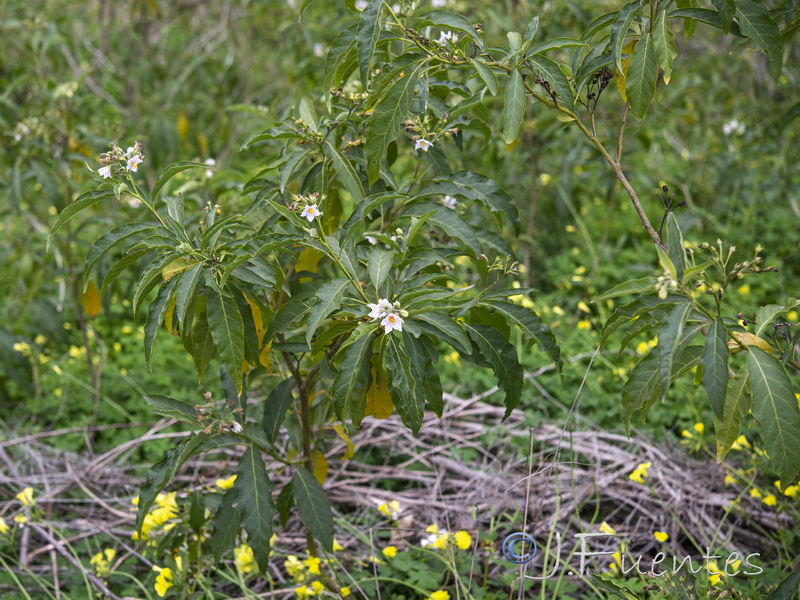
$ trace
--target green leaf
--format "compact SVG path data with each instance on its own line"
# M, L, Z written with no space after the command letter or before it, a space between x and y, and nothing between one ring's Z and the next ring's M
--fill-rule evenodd
M717 461L721 462L739 436L741 420L749 413L752 407L752 397L749 382L748 368L745 364L740 369L735 378L730 381L727 387L724 407L722 413L723 417L721 421L715 414L714 419L716 437L716 448Z
M662 401L666 400L667 395L670 384L673 362L676 353L679 349L686 317L693 306L691 302L684 302L678 304L670 313L665 320L663 325L658 331L658 344L657 348L659 360L659 368L661 388L661 397Z
M665 242L667 246L667 252L670 259L676 270L676 281L683 281L683 277L687 264L683 235L674 212L670 212L666 219L665 238Z
M345 188L352 196L354 202L359 203L364 199L364 191L360 180L353 166L347 158L334 146L326 140L324 148L325 155L330 159L338 176Z
M368 389L370 372L370 358L372 350L370 328L362 325L348 338L353 341L347 348L341 361L338 366L338 371L332 385L330 394L337 417L344 423L352 405L358 406L365 403Z
M674 40L674 36L670 28L670 21L666 11L661 11L655 24L652 31L654 44L659 64L663 71L663 79L665 84L669 84L671 79L673 63L678 54L678 51Z
M618 11L612 11L595 18L587 27L581 37L582 40L587 40L613 23L616 19L618 15Z
M219 508L213 518L213 531L210 540L212 554L218 563L221 559L223 554L233 546L241 529L241 524L242 510L233 507L238 491L235 487L228 490L223 497Z
M700 5L700 0L676 0L676 4L680 9L693 10L705 10L707 9L697 9ZM691 35L695 32L697 25L694 18L684 19L684 38L687 42ZM716 16L717 16L714 11L706 10ZM718 27L722 27L719 23Z
M756 48L764 51L769 61L771 76L777 80L782 70L783 52L782 38L779 26L770 16L768 8L762 2L750 0L737 0L736 5L737 16L742 33L751 40Z
M147 395L143 398L147 404L153 408L153 412L161 416L187 423L195 425L199 425L197 412L192 404L184 401L161 395Z
M365 224L366 220L370 213L384 204L391 201L402 198L407 198L407 195L390 192L388 193L382 193L370 196L356 206L353 212L347 220L342 228L345 235L349 235L350 231L357 225L361 224Z
M428 332L434 336L440 338L448 343L456 349L461 355L469 355L472 351L472 345L461 324L447 315L440 312L431 312L418 313L414 315L414 320L422 322L431 326L432 330ZM426 327L422 326L425 332Z
M306 332L306 342L310 345L313 337L322 320L326 318L333 312L340 308L345 291L350 284L350 280L346 278L336 278L320 286L315 295L317 300L310 310Z
M161 173L154 183L151 195L151 197L154 203L158 195L166 183L177 174L191 168L199 168L208 169L208 165L200 162L186 161L182 161L171 165Z
M423 188L419 195L443 195L462 196L470 200L478 201L495 214L503 214L518 236L521 230L521 223L518 210L512 197L495 181L481 174L471 171L460 171L452 174L438 176L423 184Z
M621 8L615 16L611 26L610 48L614 59L616 68L619 73L623 72L621 56L623 47L629 30L634 20L639 14L640 9L644 0L634 0Z
M264 338L264 343L269 343L277 333L283 333L289 330L290 327L301 318L310 310L309 306L299 299L296 298L291 300L282 306L275 315L269 325Z
M383 4L383 0L372 0L363 11L355 34L359 68L361 80L364 89L367 89L369 78L369 69L378 39L380 35L380 14Z
M268 477L264 463L259 450L252 444L247 446L239 463L238 476L234 485L238 491L234 507L242 510L242 524L248 535L248 543L253 550L254 557L262 573L267 573L268 558L270 553L270 539L273 533L272 521L277 512L271 493L274 486Z
M90 248L85 261L83 283L83 289L86 289L89 274L93 266L114 246L120 242L133 236L144 233L151 233L157 229L151 224L143 223L135 223L131 224L123 224L102 235Z
M796 597L796 593L800 590L800 570L787 576L770 595L765 598L765 600L792 600Z
M206 371L211 360L216 355L216 349L207 319L207 314L204 310L199 314L196 313L196 320L190 332L184 332L182 335L184 346L192 356L194 361L198 376L198 383L201 382L203 376Z
M800 409L793 393L791 383L781 363L756 346L748 346L748 370L752 392L752 412L761 425L761 436L765 443L767 452L781 481L788 483L794 481L800 472Z
M470 61L475 68L479 76L483 80L489 91L494 96L497 94L498 88L498 82L497 77L493 71L479 59L470 59Z
M95 190L80 195L74 202L69 205L59 214L48 235L46 246L46 252L49 248L58 230L80 212L89 207L101 201L115 196L114 190Z
M428 202L408 206L402 215L407 216L422 216L428 213L435 213L427 217L427 223L437 228L449 236L459 239L463 244L465 250L473 257L480 249L479 242L472 228L458 213L439 204Z
M312 131L317 132L318 128L317 124L318 118L312 100L306 97L301 99L298 110L300 118L304 121L304 123L310 127Z
M551 50L576 47L587 47L588 44L577 39L564 37L557 37L542 43L528 50L528 53L532 55L543 53Z
M504 401L506 408L504 419L508 417L519 402L521 395L523 379L523 371L518 359L516 350L500 332L494 328L489 326L475 323L466 323L465 327L469 336L473 342L475 348L471 356L465 358L483 366L489 367L493 369L499 384L506 394Z
M768 305L758 308L756 312L755 335L763 337L768 326L774 322L776 318L800 307L800 299L789 297L785 305Z
M626 76L626 95L629 102L633 116L638 119L642 119L645 115L648 107L654 96L658 74L658 68L653 40L649 32L636 46Z
M344 30L335 38L328 51L324 72L324 78L323 89L325 90L326 102L330 112L330 90L337 88L344 74L340 72L343 66L349 62L348 58L349 56L354 63L356 54L355 47L355 36L357 25L354 25Z
M296 382L294 378L290 377L277 385L268 396L264 405L263 424L263 428L267 438L273 444L285 419L286 413L291 405L293 400L292 393L296 386Z
M144 329L145 337L144 343L146 364L150 370L151 366L152 351L159 331L164 322L165 317L173 294L173 290L178 279L177 277L172 279L167 283L162 285L156 298L150 305L148 311L148 315Z
M196 288L203 274L203 267L202 263L197 263L183 273L177 286L176 297L175 315L176 315L180 324L183 325L187 309L196 294Z
M605 300L614 298L625 295L643 293L647 291L652 291L656 283L656 278L650 276L638 279L630 280L617 285L599 296L593 299L591 303L598 303Z
M464 33L472 39L478 47L482 48L483 44L482 40L468 19L459 14L447 11L433 11L422 16L422 20L418 26L419 27L429 24L456 29Z
M368 260L368 266L370 278L376 291L380 294L380 290L382 285L392 268L394 255L394 250L384 248L377 245L370 249Z
M518 69L514 69L509 75L506 85L503 110L503 138L505 143L509 144L515 140L519 132L524 117L526 104L525 90L522 77Z
M384 362L388 378L388 388L393 403L404 424L416 435L421 427L424 418L425 398L423 384L425 373L420 373L414 364L405 348L401 337L391 333L387 338Z
M300 466L296 466L292 482L293 489L299 516L314 539L319 541L325 551L332 552L334 531L332 512L325 492L323 488L311 472Z
M548 81L557 95L555 100L564 107L571 111L575 109L573 91L567 78L557 63L546 57L541 55L528 57L528 61L535 70L539 71L540 77Z
M604 344L611 333L624 324L630 321L640 315L651 310L667 310L676 303L685 301L683 297L674 296L662 299L654 295L641 296L630 303L616 308L614 312L607 320L601 334L601 343Z
M525 42L529 42L533 40L538 30L539 22L539 16L534 16L529 22L526 28L526 31L523 38Z
M736 13L736 4L735 0L712 0L712 3L717 10L720 16L721 25L724 33L729 34L731 24Z
M729 351L727 345L727 331L721 317L717 317L711 324L704 338L705 343L703 356L701 362L703 369L703 385L708 395L712 409L716 417L723 421L727 388L729 379L728 374L728 359Z
M527 308L510 302L494 302L489 305L504 316L509 322L514 324L522 330L523 334L536 343L542 351L549 355L560 372L563 364L560 354L560 349L554 335L548 325L543 322L537 313Z
M398 137L400 124L406 119L418 77L428 59L423 59L414 65L409 65L409 69L388 87L384 95L373 111L366 137L367 174L371 185L379 179L381 163L386 155L388 145ZM374 0L375 3L383 0Z
M213 339L223 361L231 373L241 373L244 360L244 331L242 317L232 296L223 294L216 290L209 289L207 304L208 324ZM238 392L243 391L240 377L233 377Z

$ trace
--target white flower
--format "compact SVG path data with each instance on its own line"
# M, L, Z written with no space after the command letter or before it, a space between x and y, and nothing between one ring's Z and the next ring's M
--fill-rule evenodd
M316 57L320 57L324 56L324 49L322 44L318 42L313 45L313 50L312 48L313 53Z
M314 219L322 215L315 203L310 205L306 205L301 214L301 217L305 217L308 221L310 223L314 221Z
M365 235L365 239L372 245L374 245L376 244L378 240L374 237L369 235Z
M377 304L369 303L366 305L372 310L368 315L372 320L385 317L385 316L394 312L394 307L390 301L384 298L378 300Z
M355 6L359 11L363 11L368 5L369 4L367 0L356 0L355 5Z
M102 167L97 171L99 175L101 175L104 179L112 177L111 176L111 167L107 165Z
M723 132L726 136L730 136L732 134L743 135L745 131L745 125L736 119L733 119L727 123L723 124Z
M440 34L440 38L439 38L438 42L441 46L445 46L447 44L448 40L454 40L452 31L448 31L446 32L442 31Z
M204 161L207 166L211 167L215 167L216 163L215 159L211 158L209 158ZM213 170L209 168L209 169L206 170L205 174L207 179L210 179L213 175Z
M394 3L391 8L394 13L398 13L401 12L401 8L400 4L396 3Z
M132 208L134 209L138 208L142 204L140 199L134 196L130 196L122 199L122 201Z
M138 169L138 165L142 163L143 161L140 155L135 155L130 157L127 161L126 170L136 172Z
M237 421L233 421L231 424L231 430L235 433L240 433L243 429L242 425Z
M447 0L431 0L431 6L434 8L442 8L446 6L447 4Z
M384 326L385 334L389 334L393 330L402 331L403 319L398 315L392 313L388 313L381 322L381 326Z
M427 152L429 148L433 146L433 143L424 139L421 138L416 141L415 148L415 150L421 149L426 152Z
M442 204L446 207L450 209L455 209L457 205L457 201L455 197L448 195L447 195L442 199Z

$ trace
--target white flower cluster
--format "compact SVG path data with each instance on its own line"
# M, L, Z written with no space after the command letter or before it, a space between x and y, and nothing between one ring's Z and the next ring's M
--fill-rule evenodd
M376 304L370 303L367 305L371 310L368 316L374 320L381 319L381 325L387 335L393 330L402 331L403 317L408 317L408 312L400 308L399 302L392 303L387 299L379 299Z
M119 147L113 146L111 152L101 155L100 160L102 166L98 169L97 173L105 179L110 178L112 174L111 164L117 161L121 161L125 162L125 170L130 171L137 172L139 164L143 162L144 157L141 151L142 147L140 143L136 142L133 147L128 147L124 154Z
M745 123L740 122L736 119L732 119L732 120L724 124L723 125L723 131L724 135L729 136L733 134L743 135L745 131Z

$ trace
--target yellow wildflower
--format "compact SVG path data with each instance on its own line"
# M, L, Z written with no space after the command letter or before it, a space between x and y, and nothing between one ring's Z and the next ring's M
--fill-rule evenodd
M456 350L445 355L444 354L444 358L445 362L449 363L455 366L459 366L460 362L460 355Z
M798 321L798 311L790 311L792 312L787 313L787 320L790 321L794 322Z
M304 585L294 589L295 593L299 599L303 599L308 598L311 594L311 590L306 586Z
M653 465L650 461L645 463L640 463L634 471L629 475L629 479L630 479L638 483L644 484L644 477L647 477L648 473L648 469Z
M382 550L382 554L386 557L390 559L394 558L397 554L397 548L394 546L387 546Z
M323 584L321 582L317 581L312 581L311 586L313 590L314 595L317 595L321 593L325 588Z
M341 587L339 591L339 594L342 598L347 597L351 595L351 592L349 587Z
M592 326L591 327L591 322L588 320L580 320L577 324L577 328L581 330L591 330Z
M558 316L563 316L565 315L565 311L558 306L556 305L557 306L553 306L552 311Z
M435 548L440 549L444 549L447 543L450 538L450 534L447 532L445 532L440 535L437 538L431 545Z
M307 568L309 572L314 575L321 575L320 566L321 560L317 557L310 557L302 562Z
M539 180L541 185L543 186L547 186L552 180L552 175L547 173L541 173L539 176ZM440 599L436 599L434 600L438 600Z
M750 490L750 496L754 498L759 498L759 499L763 497L762 493L758 490L758 489L754 488Z
M682 429L681 436L684 438L689 439L693 439L694 437L694 435L689 431L685 429L683 431Z
M450 600L451 597L448 591L442 590L438 590L433 592L426 600Z
M156 578L154 588L159 597L164 597L169 588L170 588L174 585L172 571L167 567L160 569L159 574ZM158 567L154 567L156 570Z
M734 443L732 444L731 449L734 450L740 450L744 448L751 448L751 445L745 436L746 435L740 435Z
M14 521L19 524L22 525L26 523L27 521L27 517L23 514L19 514L14 517Z
M464 550L468 550L472 545L472 536L466 531L462 530L455 533L453 537L455 543L460 549Z
M44 345L46 342L46 338L43 334L39 334L34 338L34 342L39 345Z
M59 376L63 374L63 372L61 368L57 365L53 364L52 367L53 372L54 372Z
M234 559L235 565L239 573L246 575L250 573L258 571L258 566L255 560L253 550L249 545L245 543L239 546L234 549Z
M586 303L582 301L580 301L577 306L579 310L580 310L588 314L589 313L591 312L590 309ZM585 268L584 271L582 272L585 272Z
M336 538L334 538L332 548L333 552L336 552L344 550L344 547L340 544Z
M33 497L33 490L31 487L27 487L15 496L20 501L23 506L28 507L32 506L36 503Z
M637 345L636 350L637 354L642 355L642 356L648 354L650 349L648 344L646 343L648 342L641 342Z
M33 353L30 345L26 343L22 342L17 342L19 343L14 343L12 347L14 351L18 352L24 356L29 356Z
M90 560L90 564L94 564L96 574L100 577L105 577L111 572L110 564L116 556L116 550L108 548L102 552L95 554Z
M653 535L654 535L655 539L660 542L665 542L669 539L669 535L667 532L659 531L655 531Z
M386 516L393 519L397 519L402 509L400 504L398 500L393 500L388 503L382 503L379 505L377 510Z
M288 575L296 582L303 581L306 577L306 568L304 564L300 562L296 556L290 554L284 562L284 567L286 570Z
M5 521L1 516L0 519L0 535L5 535L9 532L9 527Z
M750 294L751 290L749 284L746 284L739 287L739 293L744 296Z
M737 483L737 479L733 476L729 474L728 473L725 478L724 482L726 486L731 485L733 485Z
M599 529L600 532L612 535L616 534L616 531L605 521L603 521L600 526Z
M572 233L576 232L578 230L572 225L568 225L565 227L565 231Z
M762 500L763 503L768 506L776 506L777 502L776 496L775 495L770 493L765 496Z
M237 477L237 475L235 474L227 478L221 478L216 480L215 485L219 488L223 490L227 490L232 488Z
M700 434L704 434L704 424L702 423L696 423L694 426L695 431Z
M787 497L796 498L800 493L800 486L796 485L791 485L786 488L783 492Z

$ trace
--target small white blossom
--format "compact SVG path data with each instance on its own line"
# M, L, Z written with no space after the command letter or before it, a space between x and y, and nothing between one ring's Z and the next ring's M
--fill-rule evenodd
M448 31L446 32L442 31L440 34L440 38L439 38L438 42L441 46L445 46L449 40L453 40L454 42L454 37L452 31Z
M433 146L433 143L427 140L421 138L416 141L415 146L415 150L421 149L426 152L427 152L429 148Z
M403 320L400 316L396 314L391 313L387 314L381 322L381 326L384 326L385 334L389 334L393 330L402 331Z
M210 167L214 167L216 164L216 162L214 158L209 158L204 161L206 165ZM213 175L213 170L209 168L209 169L206 170L205 174L207 179L210 179Z
M100 175L105 179L106 179L111 177L111 167L107 165L102 167L97 171L99 175Z
M723 131L724 135L729 136L733 134L743 135L745 131L745 124L740 122L736 119L732 119L732 120L724 124L723 125Z
M365 235L365 238L369 244L374 245L376 244L378 240L374 237L369 235Z
M324 56L324 48L322 44L318 42L313 45L313 50L312 48L313 53L316 57L320 57Z
M134 196L129 196L122 199L122 201L129 206L134 209L138 208L142 203L140 199Z
M301 216L307 219L309 223L313 222L315 218L316 218L322 215L315 203L310 205L306 205L301 214Z
M447 208L451 209L455 209L457 205L457 201L455 197L448 195L447 195L442 199L442 204Z
M431 0L431 6L434 8L442 8L446 6L447 4L447 0Z
M355 5L355 6L359 11L363 11L368 5L368 1L366 0L356 0Z
M237 421L233 421L231 424L231 430L235 433L240 433L243 429L241 424Z
M394 13L398 13L401 12L401 8L400 4L396 3L394 3L391 8Z
M379 299L376 304L370 303L367 305L371 310L368 316L373 320L385 317L385 316L394 312L394 307L390 301L384 298L385 299Z

